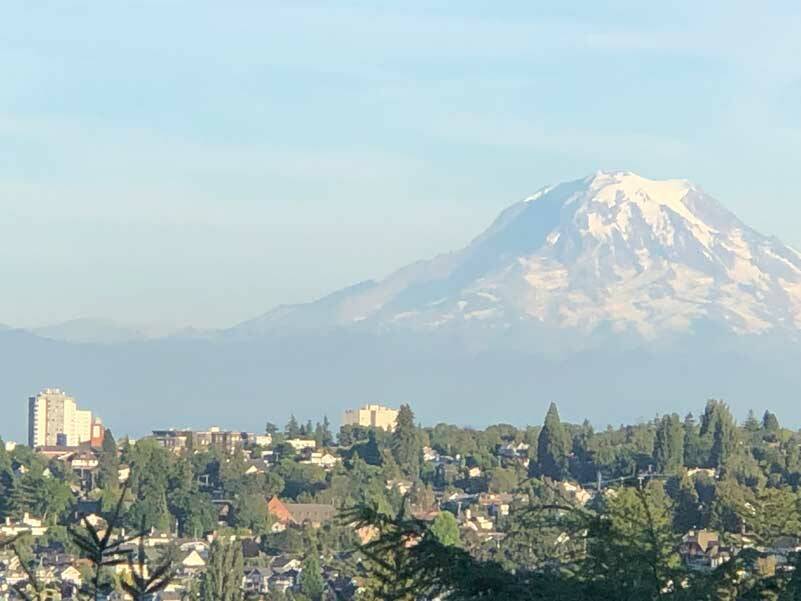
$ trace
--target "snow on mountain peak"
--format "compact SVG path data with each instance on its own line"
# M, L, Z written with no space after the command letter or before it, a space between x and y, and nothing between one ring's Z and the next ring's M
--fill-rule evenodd
M696 323L709 322L737 334L801 330L801 256L777 240L759 235L687 179L652 180L628 171L600 171L585 178L546 187L502 212L491 226L464 249L403 268L379 283L296 308L292 321L341 325L358 323L360 327L438 329L443 327L508 328L519 322L590 333L600 328L636 334L648 339L671 333L692 331Z

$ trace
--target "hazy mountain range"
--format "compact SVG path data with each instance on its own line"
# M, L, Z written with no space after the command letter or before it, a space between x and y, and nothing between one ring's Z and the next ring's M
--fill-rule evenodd
M0 329L0 352L9 368L1 387L24 421L24 397L45 385L66 387L113 425L116 419L135 431L160 426L211 423L259 429L266 418L283 419L292 411L304 419L327 413L336 419L343 408L369 401L411 402L423 421L442 419L478 425L495 421L539 422L549 400L557 400L568 418L589 417L599 423L653 416L662 407L699 409L707 397L726 397L738 412L769 406L792 422L793 393L801 382L797 369L801 331L801 254L778 240L754 231L697 186L685 180L653 181L629 172L600 172L582 179L547 187L504 210L491 226L463 249L404 267L383 280L364 282L304 305L284 306L226 330L174 332L122 326L113 322L86 319L31 331ZM1 431L22 432L17 423Z

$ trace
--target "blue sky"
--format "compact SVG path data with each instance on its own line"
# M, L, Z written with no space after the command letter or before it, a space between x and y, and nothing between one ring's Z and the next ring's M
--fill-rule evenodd
M363 279L379 277L408 262L460 246L482 230L503 207L547 184L584 175L600 168L626 168L650 177L684 177L699 183L751 225L799 247L801 137L801 4L774 2L768 7L746 2L666 3L618 2L553 3L509 2L213 2L165 1L25 2L3 6L0 27L0 240L0 323L30 326L89 316L168 325L224 326L260 314L277 304L304 301Z

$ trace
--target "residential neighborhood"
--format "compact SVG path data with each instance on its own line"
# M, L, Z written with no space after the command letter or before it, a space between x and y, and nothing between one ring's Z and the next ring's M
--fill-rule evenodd
M560 565L574 570L593 549L592 524L576 528L565 512L588 516L627 507L627 517L618 524L615 512L605 518L622 531L633 526L629 513L642 505L667 538L674 537L673 560L690 574L711 574L746 557L756 557L749 567L738 568L743 577L792 573L801 547L801 533L771 535L760 522L760 503L771 502L775 512L789 511L795 497L775 487L753 497L721 468L689 467L664 442L680 434L690 444L701 444L701 428L669 418L596 435L588 426L562 425L553 405L543 425L520 430L506 424L479 430L440 424L428 429L415 425L410 406L402 406L391 427L377 422L371 405L363 424L346 422L335 435L328 420L302 423L294 417L281 429L268 422L262 434L211 427L154 429L150 435L116 440L111 430L78 445L28 446L4 442L0 456L0 600L25 599L26 591L49 590L52 599L78 599L96 591L100 598L138 601L140 594L151 600L205 600L214 585L251 599L374 599L385 586L371 549L379 549L400 515L410 530L395 543L409 553L432 542L535 573ZM772 417L743 430L759 448L778 449L773 440L790 436L775 429ZM725 405L711 403L704 420L728 420ZM619 463L643 445L653 445L647 460ZM599 461L606 449L613 449L612 461L605 466ZM534 522L543 531L532 540L526 539Z

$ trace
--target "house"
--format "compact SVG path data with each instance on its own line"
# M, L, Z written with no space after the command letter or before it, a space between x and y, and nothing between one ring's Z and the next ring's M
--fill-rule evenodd
M497 454L502 457L510 459L515 459L527 457L530 446L524 443L519 443L509 442L498 447Z
M247 467L245 471L245 475L251 475L264 474L267 470L267 465L264 461L259 459L255 460L250 459L246 463Z
M427 446L423 448L423 462L436 462L440 460L440 455L437 451L430 447Z
M178 547L182 552L187 552L194 550L198 552L204 558L208 556L210 545L207 541L200 539L189 539L191 540L186 540L180 543Z
M66 582L74 585L79 588L82 586L82 579L80 571L73 565L70 565L65 568L59 572L59 578L62 582Z
M203 570L206 566L206 561L202 555L196 550L192 549L183 556L180 560L180 564L181 570L187 573L195 573Z
M467 469L467 477L472 479L473 478L477 478L481 477L482 473L481 469L476 466L474 466Z
M287 590L296 588L298 584L300 569L293 569L282 573L276 573L270 578L269 583L270 590L278 591L285 594Z
M285 525L292 522L292 516L287 507L276 495L268 501L267 509L269 514L276 518L277 522Z
M292 503L286 505L292 517L294 523L299 524L309 524L316 528L327 522L330 522L336 516L336 509L333 505L321 504Z
M43 525L43 520L31 516L26 512L21 520L14 520L10 517L6 517L5 523L0 526L0 535L8 537L13 537L23 533L29 533L36 538L42 536L47 533L48 527Z
M291 524L299 525L308 523L317 528L324 523L331 521L336 516L336 509L333 505L319 504L293 503L285 503L276 497L272 497L268 503L268 512L275 517L277 521L285 525Z
M703 468L695 467L697 468L692 468L687 471L688 477L693 478L700 476L705 476L710 479L716 479L718 474L717 470L709 468Z
M118 480L121 484L126 482L130 478L131 470L130 466L123 464L118 467Z
M413 486L413 482L408 480L396 479L392 479L387 481L386 488L388 490L396 490L400 495L405 495L411 490Z
M594 494L586 490L579 484L565 481L559 483L561 489L565 495L575 500L579 504L583 506L593 498Z
M300 452L306 449L312 449L312 450L316 448L316 441L313 439L308 439L294 438L292 439L288 439L284 442L292 447L295 451Z
M299 558L283 555L276 558L272 563L270 567L274 574L284 574L293 570L300 570L302 564Z
M246 567L244 571L243 583L243 587L246 593L251 594L267 594L270 590L269 583L273 575L272 569L263 567L256 567L250 568Z
M333 469L337 464L341 462L340 458L327 451L314 451L307 448L304 452L304 458L301 463L321 466L322 467L327 470Z
M478 504L486 509L489 515L496 516L508 516L511 505L514 501L514 496L509 493L481 493L478 500Z
M686 565L692 569L703 571L713 570L729 560L735 553L733 548L722 546L718 533L708 530L690 530L682 539L679 549L679 553Z

